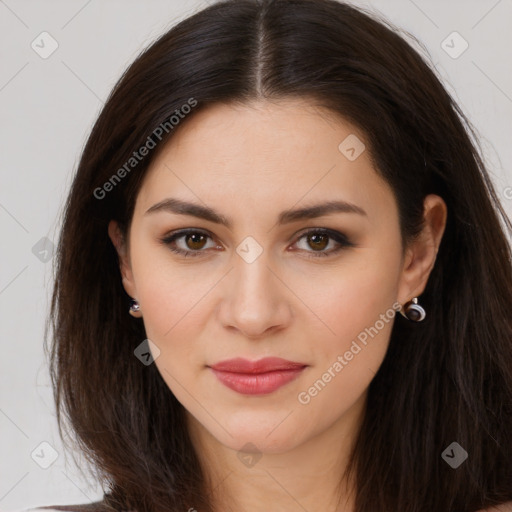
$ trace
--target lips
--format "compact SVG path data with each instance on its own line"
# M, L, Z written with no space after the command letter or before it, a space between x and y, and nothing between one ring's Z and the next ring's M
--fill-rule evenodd
M215 370L235 373L250 374L256 374L282 370L296 370L305 367L306 364L294 362L279 358L273 357L268 357L255 361L251 361L241 358L237 358L223 361L213 365L210 367Z
M227 387L239 393L249 395L258 395L271 393L281 387L297 378L306 367L307 365L278 358L265 358L258 361L250 361L245 359L239 358L228 360L209 366L219 381Z

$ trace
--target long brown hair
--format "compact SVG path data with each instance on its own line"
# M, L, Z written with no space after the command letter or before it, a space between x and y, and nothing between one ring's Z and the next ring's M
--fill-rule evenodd
M469 512L512 499L512 257L505 231L512 232L512 225L501 205L479 153L473 128L426 62L392 25L362 10L333 0L226 0L210 6L177 24L138 56L115 85L86 142L65 208L55 267L55 284L45 339L61 437L84 454L107 491L104 503L109 510L168 511L211 511L200 464L189 439L182 407L153 365L144 366L133 352L146 337L143 322L128 315L128 297L122 286L117 254L107 234L108 221L115 218L127 234L141 182L156 153L189 118L206 106L221 102L245 103L256 98L308 98L357 125L367 136L374 168L392 187L399 209L403 244L413 240L422 228L423 200L428 193L439 194L448 206L448 220L435 265L420 301L429 316L418 325L396 316L387 354L369 389L367 409L348 470L357 478L356 512ZM468 457L457 469L448 465L441 453L455 441L468 453ZM150 139L158 146L135 162L130 160ZM54 332L47 348L49 326Z

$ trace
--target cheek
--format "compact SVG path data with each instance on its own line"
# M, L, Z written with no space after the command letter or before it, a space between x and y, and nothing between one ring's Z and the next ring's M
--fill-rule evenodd
M360 333L374 325L386 312L391 318L394 311L392 307L396 300L398 277L398 266L399 256L386 258L378 257L378 250L373 253L369 250L364 258L360 258L358 262L348 262L338 271L331 271L326 277L316 281L320 292L315 295L313 301L308 303L329 328L326 332L328 339L335 340L336 348L342 348ZM326 349L330 348L328 343Z
M147 336L151 340L158 346L163 357L156 361L157 365L166 359L174 369L183 370L195 361L199 362L200 356L204 348L199 345L205 313L202 308L204 299L200 300L208 290L196 288L196 292L185 293L170 279L171 285L160 281L152 284L147 282L147 293L143 292L142 297L144 301L143 312L143 320Z
M396 302L399 253L388 252L383 258L382 251L369 251L357 263L347 264L338 272L333 272L334 279L324 286L324 293L318 296L315 309L324 322L330 328L315 346L315 364L303 388L300 403L305 405L312 417L316 417L316 412L323 411L327 423L342 411L347 410L365 391L377 372L385 356L396 312L392 305Z
M193 265L179 265L172 261L172 256L166 250L146 242L132 252L132 266L139 300L148 337L165 342L184 324L193 325L200 309L196 307L215 282L214 276L210 275L199 276Z
M383 361L389 344L389 340L396 312L392 306L395 301L395 283L390 277L384 278L376 267L371 271L354 272L341 281L340 286L334 286L326 292L319 310L324 321L335 334L329 331L328 335L320 338L319 343L315 345L314 359L315 364L302 384L297 400L304 415L304 425L315 431L320 430L351 408L366 391Z

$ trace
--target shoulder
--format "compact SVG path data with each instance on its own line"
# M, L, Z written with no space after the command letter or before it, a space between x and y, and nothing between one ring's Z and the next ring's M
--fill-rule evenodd
M76 508L76 505L69 505L65 506L44 506L31 508L27 509L23 509L23 510L19 512L77 512L82 509Z
M57 506L50 506L36 507L23 510L19 512L61 512L65 511L72 512L75 510L72 505L64 507L64 506L57 508Z
M510 501L505 503L477 511L479 512L512 512L512 501Z
M20 512L102 512L106 509L103 501L97 501L97 502L81 504L61 505L42 506L26 509Z
M23 510L19 512L137 512L133 510L126 510L118 511L110 505L109 507L110 495L107 493L98 501L79 504L40 506Z

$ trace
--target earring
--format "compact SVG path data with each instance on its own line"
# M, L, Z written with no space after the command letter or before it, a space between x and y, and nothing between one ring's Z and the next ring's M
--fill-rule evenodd
M141 318L140 305L136 299L131 299L130 304L129 313L133 316L137 318Z
M417 296L404 304L403 308L398 311L406 318L410 320L415 322L419 322L424 320L426 316L426 312L422 306L418 304Z

